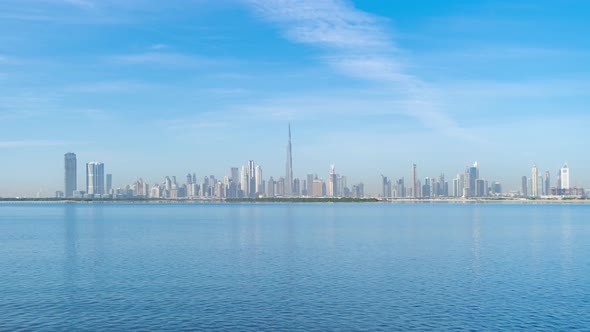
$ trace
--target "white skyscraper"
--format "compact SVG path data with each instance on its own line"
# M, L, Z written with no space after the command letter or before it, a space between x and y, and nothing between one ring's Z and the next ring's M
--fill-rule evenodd
M248 197L249 193L250 181L248 173L248 169L246 166L242 166L240 184L240 188L244 197Z
M560 170L561 189L564 190L569 190L570 188L570 179L569 168L567 164L567 162Z
M532 179L531 177L532 182L531 189L531 193L533 197L537 197L539 196L538 191L538 170L536 164L534 164L532 170Z
M330 172L327 185L327 195L331 197L333 197L337 196L338 189L337 188L337 178L334 165L331 165L330 170Z
M88 194L95 195L100 195L104 194L105 187L104 186L104 164L99 162L90 162L86 164L86 190Z
M262 170L259 164L255 168L255 179L256 183L255 192L259 195L265 194L264 193L264 186L262 174Z

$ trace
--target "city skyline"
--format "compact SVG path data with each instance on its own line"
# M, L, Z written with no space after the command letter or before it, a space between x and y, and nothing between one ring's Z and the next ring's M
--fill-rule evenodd
M394 181L381 173L381 193L366 193L364 182L349 183L347 176L336 173L335 164L331 165L327 178L312 172L301 178L293 178L291 128L290 122L288 130L285 177L281 176L274 179L272 175L267 179L263 175L262 166L251 159L242 166L240 175L238 167L230 167L229 173L220 177L213 175L205 175L200 182L195 173L188 172L185 183L178 181L176 175L165 176L163 182L151 184L140 176L134 183L112 188L112 174L107 173L105 182L104 164L96 161L86 163L85 172L86 185L85 190L76 190L77 157L75 153L69 152L64 155L64 190L55 192L55 198L137 198L182 199L187 198L206 199L282 197L343 197L358 198L371 197L394 198L443 198L526 197L536 198L554 196L588 196L583 187L571 187L569 168L567 162L557 171L554 186L550 181L550 172L546 171L544 177L539 175L537 165L533 164L530 177L522 176L520 191L504 191L501 182L487 179L480 174L479 162L475 162L472 166L466 166L464 171L451 180L442 173L437 176L419 178L416 162L412 164L410 185L406 186L405 176Z
M307 172L320 172L326 180L332 164L353 183L365 183L367 193L381 193L380 174L411 184L411 164L417 163L421 180L444 173L448 182L477 159L488 180L501 182L505 191L522 189L522 176L532 179L532 164L538 165L537 184L548 170L553 182L566 160L573 169L569 187L590 187L590 157L585 151L585 133L590 120L589 43L580 32L590 27L584 14L590 10L590 3L575 0L565 5L548 1L518 1L511 5L498 1L453 1L418 6L410 2L348 1L273 1L251 0L190 2L183 6L148 0L130 3L117 1L9 0L0 2L0 28L11 33L0 34L0 151L0 197L51 195L57 190L64 190L64 173L64 152L75 151L78 162L77 188L85 187L84 164L98 159L112 176L112 187L133 183L139 177L156 183L167 174L183 177L187 173L227 175L227 168L256 160L265 178L286 177L285 128L289 122L296 128L292 158L293 179L307 180Z

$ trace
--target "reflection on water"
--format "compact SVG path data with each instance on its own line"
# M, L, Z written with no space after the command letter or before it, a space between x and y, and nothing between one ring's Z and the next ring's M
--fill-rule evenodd
M590 207L554 205L354 204L211 204L195 205L58 204L1 206L0 213L0 331L27 330L94 330L107 331L147 330L253 330L405 330L583 330L590 325L590 301L590 241L575 241L590 238L590 223L586 222Z
M561 261L560 259L561 269L564 279L568 281L571 277L572 261L572 240L572 215L571 210L567 209L563 209L560 219L561 229L561 249L560 247L561 255Z
M473 209L472 224L472 246L471 250L472 256L472 270L475 276L475 280L479 279L480 257L480 244L481 236L480 219L480 215L479 217L480 211L478 206Z

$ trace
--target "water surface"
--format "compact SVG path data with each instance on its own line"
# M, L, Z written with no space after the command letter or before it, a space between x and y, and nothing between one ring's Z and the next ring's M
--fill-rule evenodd
M187 330L316 331L345 330L525 330L588 329L590 320L590 207L582 205L451 204L266 204L4 204L0 206L0 331L24 330L62 331Z

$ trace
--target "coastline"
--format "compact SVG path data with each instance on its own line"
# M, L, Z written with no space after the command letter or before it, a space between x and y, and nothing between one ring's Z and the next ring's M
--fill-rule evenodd
M537 204L549 205L554 204L590 204L590 199L572 198L560 199L536 199L514 198L479 198L457 199L453 198L395 199L367 198L302 198L269 198L247 199L67 199L45 198L0 198L0 204L12 204L16 203L29 204L213 204L276 203L281 204L288 203L292 204L305 203L327 204L330 203L358 203L389 204L528 204L534 205Z

